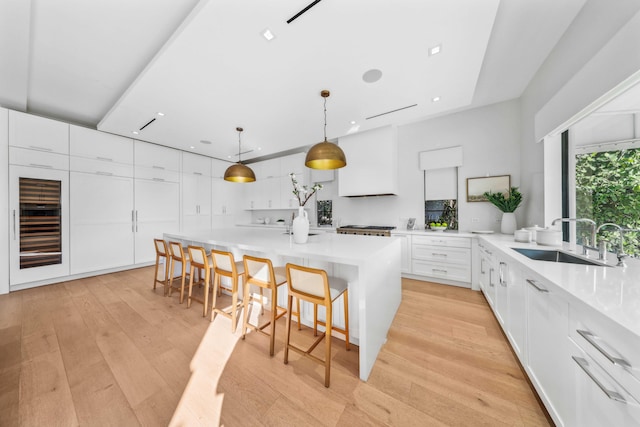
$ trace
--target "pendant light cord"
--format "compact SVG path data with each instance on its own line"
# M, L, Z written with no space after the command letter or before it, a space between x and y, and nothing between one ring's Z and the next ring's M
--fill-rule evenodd
M327 139L326 135L327 119L327 111L326 107L327 99L328 98L324 97L324 140L326 143Z

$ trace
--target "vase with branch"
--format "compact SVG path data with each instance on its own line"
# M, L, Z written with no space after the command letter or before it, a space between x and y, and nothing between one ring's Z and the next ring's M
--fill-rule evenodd
M322 189L322 184L316 183L310 188L305 185L301 185L296 178L294 172L289 174L293 186L293 190L292 192L296 197L298 201L298 216L294 219L292 224L293 238L295 243L305 243L308 241L309 223L308 215L304 209L304 207L307 202L318 190Z

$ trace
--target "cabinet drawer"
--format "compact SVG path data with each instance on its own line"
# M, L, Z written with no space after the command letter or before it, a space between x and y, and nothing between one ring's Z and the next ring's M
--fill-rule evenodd
M627 331L594 311L580 307L576 304L571 304L569 315L569 334L573 341L579 346L630 392L640 400L640 350L640 337Z
M90 173L101 175L110 176L133 177L133 165L129 164L124 164L100 160L90 159L71 156L70 159L70 171Z
M60 170L69 170L69 156L61 154L53 153L42 151L26 149L14 147L9 147L9 163L13 165L18 165Z
M41 117L9 110L9 145L31 149L65 154L69 154L69 124Z
M70 155L99 160L114 162L125 164L133 164L133 140L128 138L77 126L71 124L70 129Z
M135 167L135 179L145 179L164 182L179 182L179 172L170 170L167 170L160 167Z
M470 249L462 248L457 248L437 246L432 246L417 244L413 244L412 255L414 259L431 261L441 263L448 263L469 265L471 260L470 253Z
M440 236L429 236L413 235L413 243L416 244L428 245L437 246L454 247L465 248L471 248L471 239L464 237L453 237L438 235Z
M470 282L471 278L471 272L468 265L447 264L418 260L414 259L412 263L412 273L416 275L434 277L463 282Z

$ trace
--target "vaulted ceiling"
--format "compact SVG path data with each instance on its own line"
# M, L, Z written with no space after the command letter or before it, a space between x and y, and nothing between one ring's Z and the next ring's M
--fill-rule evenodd
M323 88L332 91L327 103L327 137L331 139L387 125L409 123L453 111L519 97L586 0L538 0L534 1L492 0L321 0L181 0L8 0L0 4L0 104L6 107L93 127L108 132L220 158L236 160L238 138L235 127L243 126L243 159L267 156L313 144L323 139ZM262 35L267 29L275 36L269 41Z

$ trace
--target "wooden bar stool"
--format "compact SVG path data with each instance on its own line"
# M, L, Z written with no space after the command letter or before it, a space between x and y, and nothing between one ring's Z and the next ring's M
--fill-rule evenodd
M270 355L273 356L274 352L276 320L283 316L287 311L283 308L277 305L278 287L286 283L286 271L285 267L276 267L274 268L270 259L260 258L244 255L243 259L245 275L243 300L244 306L243 332L242 337L244 340L246 334L247 328L251 328L270 337ZM262 325L253 325L248 321L249 313L249 307L254 298L251 294L250 290L252 285L258 286L260 290L260 301L262 314L264 314L263 297L263 290L268 288L271 292L271 307L270 320ZM264 329L271 324L271 329L270 333L265 332Z
M331 334L334 330L344 334L346 343L346 349L350 350L349 337L348 300L348 283L343 279L333 277L329 278L324 270L311 268L287 263L286 267L287 279L289 293L287 310L292 310L293 297L314 304L314 332L317 332L317 305L324 305L326 312L326 325L325 332L306 350L296 346L290 343L291 327L291 315L287 319L284 359L284 363L288 365L288 351L291 349L325 366L325 388L330 386L331 342ZM344 306L345 328L341 329L332 325L332 303L343 294ZM323 361L311 353L322 340L325 339L325 357Z
M232 332L235 332L237 327L237 313L242 307L242 302L238 303L238 283L240 278L245 274L243 261L235 261L232 253L213 249L211 252L214 269L214 280L213 299L211 317L211 321L215 320L216 312L232 319ZM222 288L228 290L232 296L232 305L223 309L216 308L217 300L217 296L221 294ZM231 279L231 287L226 287L222 284L221 277L227 277Z
M156 257L154 279L153 287L154 292L158 283L162 284L163 286L164 295L167 296L169 277L169 263L170 265L169 256L169 250L166 242L162 239L154 239L154 244L156 252ZM163 280L158 280L158 272L161 260L164 262L164 271Z
M169 269L170 273L169 286L168 285L169 295L171 297L173 289L180 290L180 304L182 304L184 300L184 291L186 276L188 274L186 265L190 263L189 253L185 253L181 243L179 242L172 241L169 242L170 256L170 260L171 260ZM175 265L175 263L181 263L181 271L180 276L181 282L179 287L173 285Z
M212 259L203 247L189 245L188 248L188 253L190 260L190 276L188 292L187 308L190 308L192 299L202 303L203 305L203 317L207 315L208 305L209 286L211 282L211 278L213 267ZM200 280L196 284L204 284L204 295L202 300L196 298L192 296L192 292L194 281L193 279L197 268L201 270L205 273L200 276Z

